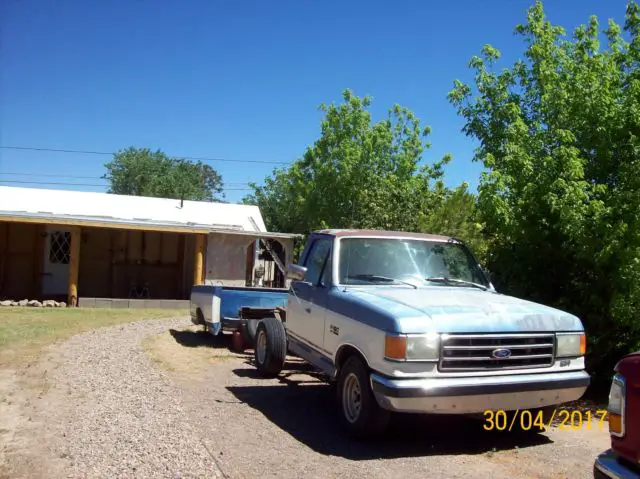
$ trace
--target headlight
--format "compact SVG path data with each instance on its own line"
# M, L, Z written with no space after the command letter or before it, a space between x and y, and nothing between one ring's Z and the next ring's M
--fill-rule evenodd
M437 360L439 356L440 336L434 333L420 335L387 335L385 338L385 358L390 360L403 361Z
M584 356L586 352L586 337L584 333L562 333L556 335L556 357L573 357Z
M609 417L609 431L612 436L623 437L625 432L625 396L626 390L624 377L617 373L613 378L610 390L608 407Z

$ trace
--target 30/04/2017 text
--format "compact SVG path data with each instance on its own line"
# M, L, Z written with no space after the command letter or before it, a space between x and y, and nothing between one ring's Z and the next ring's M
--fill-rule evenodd
M525 410L508 411L500 410L495 411L491 410L484 411L485 421L483 428L488 431L536 430L545 431L550 428L555 421L559 430L580 430L584 428L589 430L596 428L600 430L602 429L607 416L607 410L598 410L594 412L587 410L586 411L576 410L561 409L553 411L552 415L545 414L540 410L535 411ZM593 421L597 421L597 426L593 426Z

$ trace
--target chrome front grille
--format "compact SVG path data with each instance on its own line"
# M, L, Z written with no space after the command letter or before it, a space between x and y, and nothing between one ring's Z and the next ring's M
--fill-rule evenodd
M548 367L554 363L555 343L555 338L553 334L449 334L442 336L440 361L438 367L440 371L460 372L465 371L478 371ZM503 350L508 350L508 354Z

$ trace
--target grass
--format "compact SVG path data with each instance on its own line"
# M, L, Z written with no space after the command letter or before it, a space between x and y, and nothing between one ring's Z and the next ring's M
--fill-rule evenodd
M200 379L207 370L217 362L240 357L244 355L235 353L229 350L230 337L215 337L195 326L188 326L177 330L173 330L150 336L144 339L142 343L142 348L153 363L164 370L174 373L179 373L181 378Z
M155 309L57 308L19 308L1 307L0 312L0 367L19 364L37 358L44 348L57 341L64 340L78 333L97 328L147 319L154 319L184 316L190 314L185 310Z

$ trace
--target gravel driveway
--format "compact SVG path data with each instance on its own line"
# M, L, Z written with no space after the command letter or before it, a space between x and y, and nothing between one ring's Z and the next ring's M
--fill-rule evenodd
M593 458L610 444L606 425L580 431L554 431L533 435L484 431L481 422L446 418L401 417L383 441L369 445L351 442L338 427L329 387L312 377L301 363L293 361L284 377L271 380L257 379L250 355L233 354L228 349L229 340L214 338L191 327L188 318L133 323L84 333L56 347L25 376L31 390L16 380L11 402L15 407L14 434L3 436L6 477L164 477L168 478L209 477L247 478L252 477L314 478L413 477L572 478L591 477ZM0 378L0 387L8 388L10 380Z

